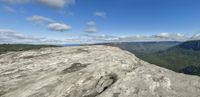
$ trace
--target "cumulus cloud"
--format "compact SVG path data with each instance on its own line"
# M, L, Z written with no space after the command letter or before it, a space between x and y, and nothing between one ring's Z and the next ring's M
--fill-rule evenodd
M0 44L64 44L67 42L63 39L64 40L60 39L52 39L45 37L38 37L26 35L20 33L9 29L0 29Z
M86 32L90 33L94 33L97 32L97 28L95 27L87 27L85 31Z
M66 5L67 6L75 3L75 0L39 0L39 2L50 7L57 8L62 8Z
M3 43L22 43L35 42L43 39L44 38L39 38L27 36L12 30L6 29L0 29L0 41L1 45Z
M67 24L61 23L50 23L48 26L49 29L55 31L60 31L61 32L66 31L71 29L71 26Z
M44 25L47 26L48 29L55 31L60 31L61 32L69 30L72 28L70 25L62 23L59 23L50 18L42 16L34 15L35 16L28 17L27 20L37 24L41 24L43 27Z
M3 9L4 11L12 13L15 13L17 11L15 9L9 6L4 6Z
M97 32L96 23L97 22L91 21L90 21L86 23L87 28L86 28L85 32L92 33L93 33Z
M94 16L101 17L105 18L107 15L105 12L96 12L95 11Z
M86 23L88 26L95 26L97 24L93 21L90 21Z
M61 10L56 11L60 14L68 17L69 16L74 16L74 13L72 12L70 12L62 10Z
M31 1L32 0L0 0L2 2L8 3L11 4L18 4L27 3Z
M63 8L64 6L68 6L74 4L75 2L75 0L0 0L2 2L8 3L11 4L21 4L28 3L32 2L41 4L47 6L54 8Z
M42 16L34 15L35 16L28 17L27 20L33 22L37 24L42 24L54 22L54 20L50 18Z

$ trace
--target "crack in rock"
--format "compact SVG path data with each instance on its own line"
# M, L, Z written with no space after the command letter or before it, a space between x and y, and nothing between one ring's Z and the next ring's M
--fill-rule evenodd
M108 74L110 75L101 76L99 80L97 80L97 82L95 86L91 87L91 89L89 90L85 90L85 89L83 86L82 88L80 87L74 90L68 95L65 97L95 97L101 94L102 93L111 86L117 81L117 75L115 74ZM81 90L76 90L79 89Z
M77 63L73 63L70 67L63 70L62 72L63 74L68 73L70 73L75 72L87 67L87 66L91 64L85 64Z
M98 82L98 84L96 86L96 91L99 93L101 93L109 87L115 82L116 82L117 78L117 75L115 74L108 74L110 75L102 76Z

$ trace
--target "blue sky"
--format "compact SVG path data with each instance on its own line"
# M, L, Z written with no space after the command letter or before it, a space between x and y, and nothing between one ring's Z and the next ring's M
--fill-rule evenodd
M57 40L65 43L72 42L89 42L117 40L118 41L126 41L128 37L128 41L147 40L184 40L192 37L198 40L200 29L200 0L56 0L0 0L0 32L2 43L9 42L7 38L13 38L5 33L13 32L18 35L19 33L22 37L26 37L26 41L32 42L27 38L31 37L35 37L37 41L37 39L41 38L46 41ZM17 38L19 42L25 40Z

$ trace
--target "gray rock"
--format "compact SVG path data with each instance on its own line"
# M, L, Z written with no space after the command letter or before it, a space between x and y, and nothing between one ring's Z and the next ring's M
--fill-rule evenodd
M72 47L50 48L45 48L37 50L33 50L21 52L10 52L6 54L0 55L0 97L200 97L200 77L196 76L192 76L181 74L176 73L172 71L150 64L139 59L132 54L126 51L124 51L118 48L106 46L82 46L80 47Z

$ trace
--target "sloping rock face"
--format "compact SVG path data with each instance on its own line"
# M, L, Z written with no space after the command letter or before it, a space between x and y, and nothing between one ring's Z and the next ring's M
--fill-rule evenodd
M1 55L0 56L0 96L3 97L200 97L200 77L194 76L190 76L182 74L178 74L172 71L162 68L156 66L143 61L139 59L132 54L126 51L124 51L118 48L106 46L84 46L80 47L70 47L52 48L48 48L37 50L33 50L22 52L13 52Z

